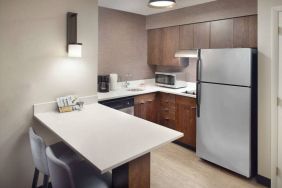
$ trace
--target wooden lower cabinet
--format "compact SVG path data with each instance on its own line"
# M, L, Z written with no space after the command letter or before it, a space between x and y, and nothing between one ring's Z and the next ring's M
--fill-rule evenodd
M184 133L184 137L182 137L179 141L184 144L188 145L194 148L196 147L196 102L194 98L190 98L181 96L176 96L176 118L175 130L177 130Z
M135 116L161 125L184 133L184 137L178 140L179 142L194 148L196 147L196 99L187 97L164 93L150 93L152 94L147 94L136 96L134 100L135 107L134 112Z
M159 119L158 122L159 124L172 129L175 129L175 95L171 94L161 93L158 94L159 101L158 118Z
M196 99L192 98L170 94L163 93L159 93L158 98L159 96L159 124L164 126L184 133L184 137L178 140L180 142L193 148L197 147L196 146Z
M157 123L158 123L157 109L158 107L157 102L156 93L149 93L151 94L147 94L136 96L134 99L134 114L135 116L152 122Z

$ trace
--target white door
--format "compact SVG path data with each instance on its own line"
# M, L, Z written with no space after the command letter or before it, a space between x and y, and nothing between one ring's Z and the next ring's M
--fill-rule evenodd
M277 187L282 187L282 165L282 12L280 12L279 15L279 73L278 92L279 103L278 108L278 167L280 172L278 173L277 182Z

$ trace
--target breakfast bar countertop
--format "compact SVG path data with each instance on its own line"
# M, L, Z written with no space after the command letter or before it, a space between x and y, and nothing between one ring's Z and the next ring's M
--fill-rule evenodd
M34 116L37 119L49 129L57 135L66 143L90 162L102 173L109 171L148 153L157 148L165 144L173 141L183 136L183 133L170 129L164 127L110 108L97 103L86 105L85 106L82 111L77 111L66 113L60 113L55 110L49 111L40 111L35 109L45 104L34 105ZM50 105L52 103L46 103L46 105Z

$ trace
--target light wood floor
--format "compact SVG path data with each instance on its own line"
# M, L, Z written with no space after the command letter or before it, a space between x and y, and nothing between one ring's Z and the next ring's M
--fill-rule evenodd
M249 180L238 175L232 173L209 163L202 160L195 156L195 152L189 150L175 144L169 144L151 153L151 188L266 188L258 184L253 180Z

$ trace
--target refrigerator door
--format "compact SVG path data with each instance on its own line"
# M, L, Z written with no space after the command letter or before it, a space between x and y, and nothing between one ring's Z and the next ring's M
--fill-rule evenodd
M223 85L215 84L201 83L202 92L201 97L201 101L200 116L197 120L197 131L196 154L201 158L231 170L247 177L250 177L251 173L251 140L250 136L251 110L250 108L251 104L251 89L247 87L242 87Z
M251 86L251 71L252 53L252 49L248 48L239 48L237 49L205 49L201 50L201 57L200 66L199 81L205 82L218 83L234 85L247 86Z

